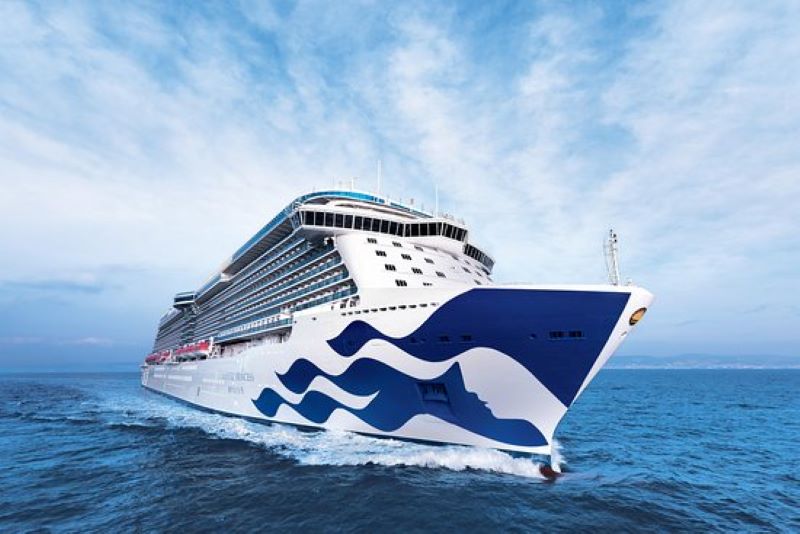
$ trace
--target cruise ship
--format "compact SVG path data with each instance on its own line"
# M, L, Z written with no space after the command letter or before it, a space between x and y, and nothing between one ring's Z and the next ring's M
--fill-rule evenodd
M295 199L243 245L199 289L176 294L171 308L160 320L153 350L141 367L142 386L205 410L259 421L347 431L406 440L458 444L550 456L558 422L646 312L654 296L646 290L632 285L528 285L495 283L492 278L494 259L470 240L470 229L460 220L372 194L344 189L310 193Z

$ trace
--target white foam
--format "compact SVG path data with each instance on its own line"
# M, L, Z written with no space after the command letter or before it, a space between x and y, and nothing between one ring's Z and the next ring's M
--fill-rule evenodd
M135 426L152 426L165 424L168 428L196 428L218 438L240 440L258 445L274 453L294 460L303 465L357 466L362 465L407 466L447 469L455 471L478 470L541 479L540 464L530 458L513 456L502 451L461 446L425 445L383 438L375 438L344 431L303 431L291 426L279 424L267 425L250 422L243 419L203 412L144 392L140 394L114 394L101 400L100 407L110 424L121 424Z
M550 460L552 469L557 473L561 473L563 465L566 465L566 460L563 455L563 448L559 441L555 438L553 438L551 448L551 456Z

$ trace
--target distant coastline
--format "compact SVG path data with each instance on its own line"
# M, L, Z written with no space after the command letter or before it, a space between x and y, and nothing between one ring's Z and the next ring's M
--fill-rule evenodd
M728 356L722 355L688 354L671 356L619 355L612 357L604 368L619 370L655 369L659 370L712 369L787 369L800 370L800 356L758 355ZM76 362L55 364L49 362L38 364L0 366L0 374L59 374L134 373L138 375L140 362L114 362L101 365L94 362Z
M665 356L634 356L618 355L611 358L605 368L610 369L800 369L800 356L755 355L733 356L708 355L700 354L687 354L689 355Z

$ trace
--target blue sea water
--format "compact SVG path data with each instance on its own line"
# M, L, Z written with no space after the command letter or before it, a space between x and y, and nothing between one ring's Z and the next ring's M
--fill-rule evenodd
M242 531L247 530L410 531L572 531L707 530L775 532L800 530L800 371L735 370L649 371L604 370L575 404L557 432L566 475L552 483L540 478L535 459L467 447L422 445L341 433L299 430L281 425L263 425L197 411L139 388L138 374L4 375L0 379L0 531Z

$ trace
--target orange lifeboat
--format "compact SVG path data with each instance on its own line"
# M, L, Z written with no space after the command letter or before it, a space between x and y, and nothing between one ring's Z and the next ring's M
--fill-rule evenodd
M173 353L177 358L188 359L194 359L206 356L210 353L211 343L209 340L203 340L197 342L185 345L177 349Z

